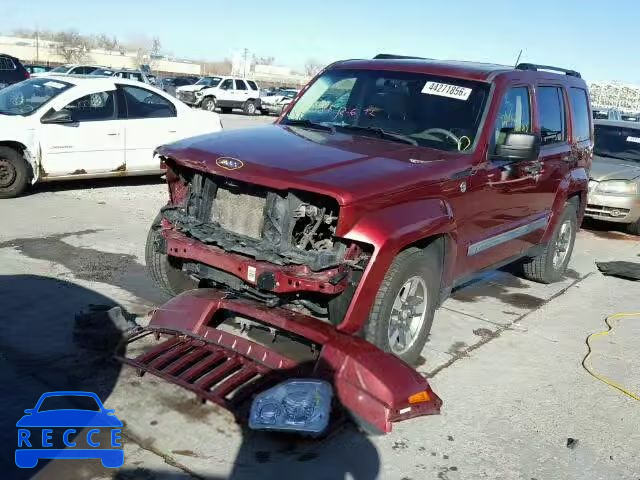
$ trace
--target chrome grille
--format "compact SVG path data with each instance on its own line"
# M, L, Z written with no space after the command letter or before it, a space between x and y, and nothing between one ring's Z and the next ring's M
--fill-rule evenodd
M210 220L217 222L221 227L233 233L247 236L256 239L261 239L264 222L264 213L266 202L266 194L253 192L249 193L233 191L221 185L217 190L215 198L212 205Z

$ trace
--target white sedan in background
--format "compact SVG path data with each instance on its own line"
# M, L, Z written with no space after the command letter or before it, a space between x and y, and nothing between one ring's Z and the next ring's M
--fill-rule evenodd
M0 198L14 197L22 193L28 185L38 182L82 178L161 174L162 166L153 152L158 146L192 136L220 131L222 127L219 116L213 112L193 109L156 88L127 79L84 76L65 76L47 75L24 81L0 91Z

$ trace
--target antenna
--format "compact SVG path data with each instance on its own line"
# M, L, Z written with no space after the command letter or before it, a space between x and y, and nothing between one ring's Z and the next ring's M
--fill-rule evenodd
M517 59L514 65L514 68L518 65L521 57L522 53L523 50L521 48L517 57Z

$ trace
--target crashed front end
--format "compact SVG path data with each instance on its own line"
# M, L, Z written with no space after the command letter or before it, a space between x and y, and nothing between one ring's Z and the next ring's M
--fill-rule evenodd
M335 235L340 213L339 203L331 197L294 190L278 190L183 166L165 157L171 201L161 211L161 228L154 249L167 255L184 273L197 280L198 289L182 293L156 311L149 326L130 337L129 357L121 359L142 372L146 371L193 391L199 398L227 407L252 428L298 432L317 436L326 429L332 406L338 405L369 431L389 432L394 422L418 416L439 413L441 402L420 374L396 357L339 328L361 276L372 256L367 245L342 240ZM218 158L218 167L231 170L239 166L237 159ZM144 343L152 336L163 342L153 346ZM137 351L139 345L147 346L149 351Z
M217 289L195 289L174 298L155 312L149 326L134 331L128 340L128 357L121 357L122 361L136 368L140 374L148 372L191 391L203 401L210 401L231 410L241 422L252 420L251 427L260 429L297 431L313 435L322 433L325 429L305 428L316 412L324 408L335 419L344 408L357 422L369 431L381 433L391 432L393 423L415 417L439 413L441 402L424 378L412 368L391 354L383 352L365 340L339 332L326 322L283 308L272 308L248 299L233 298ZM322 405L316 396L311 403L304 395L284 396L261 404L266 410L262 418L248 418L260 405L260 395L293 379L312 380L330 386L340 408L331 409L331 404ZM158 341L154 344L144 343L152 335Z

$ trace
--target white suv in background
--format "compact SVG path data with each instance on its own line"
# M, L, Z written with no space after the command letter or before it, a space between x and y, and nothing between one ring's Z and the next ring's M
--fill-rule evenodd
M196 85L180 87L176 90L178 98L197 107L210 111L220 108L223 113L230 113L234 108L243 110L246 114L251 115L255 114L261 107L260 94L260 90L255 81L236 77L208 77L217 80L210 86L195 90ZM189 95L189 99L185 98Z

